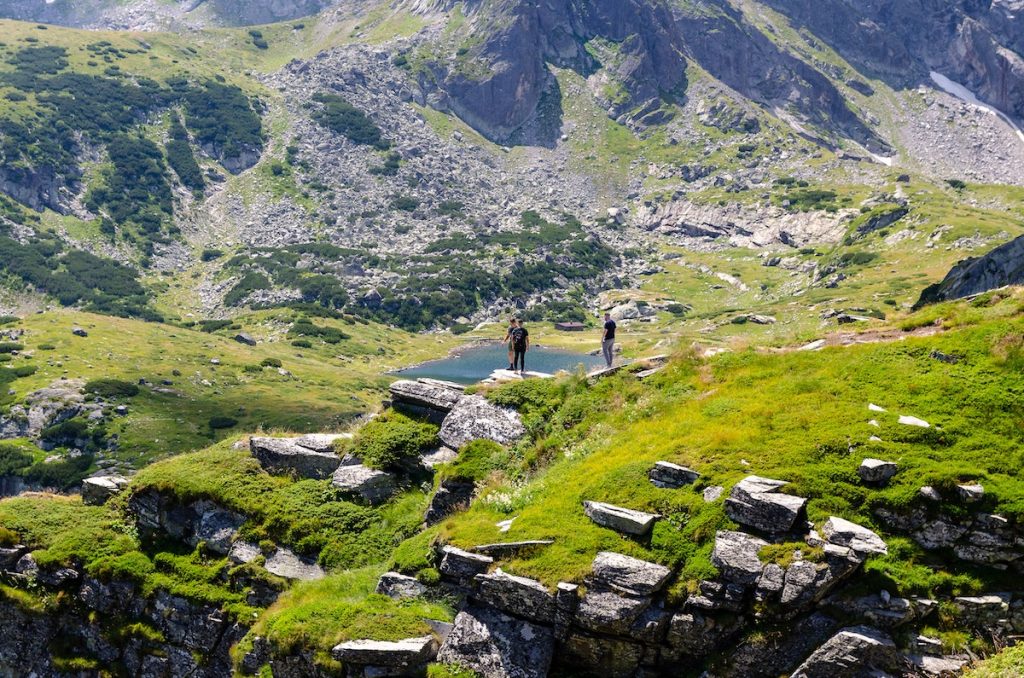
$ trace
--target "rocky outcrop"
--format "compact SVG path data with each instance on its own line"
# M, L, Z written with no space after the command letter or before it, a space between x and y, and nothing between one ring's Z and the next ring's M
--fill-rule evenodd
M959 263L950 270L942 281L926 288L915 305L919 307L931 303L970 296L1003 286L1024 284L1024 235L996 248L982 257L968 259Z
M252 437L250 441L250 449L252 454L269 473L293 473L302 478L321 479L329 477L336 471L341 463L341 458L333 452L321 452L299 445L298 439L286 438Z
M331 485L347 495L353 495L367 504L376 505L386 502L395 492L397 488L394 477L386 472L369 468L361 464L348 464L339 466L333 475Z
M363 667L365 672L372 675L414 675L425 670L427 663L433 659L437 651L437 643L433 635L390 642L370 640L348 641L335 646L330 654L343 665Z
M813 653L793 674L793 678L854 678L897 670L901 663L895 644L890 637L870 627L858 626L841 630Z
M442 480L432 498L424 517L426 525L434 525L457 511L462 510L468 507L474 495L476 487L474 482L455 479Z
M88 505L100 505L121 492L129 483L127 478L116 476L99 476L86 479L82 481L82 501Z
M438 659L474 670L487 678L545 678L552 661L554 650L554 635L551 629L503 613L488 607L470 606L457 614L452 630L439 652Z
M463 396L462 391L431 380L401 380L393 383L389 388L393 408L414 416L420 416L437 423L441 422Z
M439 434L442 443L451 448L457 450L473 440L486 439L505 445L513 443L527 433L518 413L513 410L494 405L481 396L469 395L459 399L444 419Z

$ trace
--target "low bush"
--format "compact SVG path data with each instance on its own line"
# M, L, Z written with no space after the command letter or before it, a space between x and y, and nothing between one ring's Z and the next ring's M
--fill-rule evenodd
M400 466L402 462L414 457L438 445L438 427L430 423L416 420L393 411L370 422L361 429L351 444L351 452L361 458L367 466L380 469L393 469Z
M7 341L3 342L0 342L0 354L6 354L15 352L20 351L24 349L24 345L20 343L14 342Z
M94 379L87 382L84 388L86 393L91 393L100 397L107 398L116 398L123 397L130 398L138 395L140 390L137 385L121 380L110 378Z
M209 419L209 424L210 428L215 430L232 428L238 424L237 419L229 416L217 415Z
M283 364L281 360L276 358L269 357L262 360L260 364L262 367L281 368Z

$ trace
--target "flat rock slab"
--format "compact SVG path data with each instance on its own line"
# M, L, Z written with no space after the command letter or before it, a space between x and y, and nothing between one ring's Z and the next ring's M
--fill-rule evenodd
M711 557L712 563L718 568L725 579L740 584L752 584L758 581L761 576L764 565L760 560L758 554L763 547L767 546L767 542L757 537L741 532L722 530L716 533L715 542Z
M671 570L665 566L613 552L599 552L593 561L592 568L594 580L616 590L638 596L651 595L662 589L671 575Z
M547 546L553 544L553 540L524 540L526 541L509 542L488 544L476 546L472 548L473 552L480 553L491 556L508 556L519 552L523 550Z
M393 401L396 405L405 404L433 409L446 412L451 410L463 395L462 390L442 385L438 382L402 380L393 383L389 388Z
M375 592L395 599L410 598L415 598L421 596L427 592L427 587L415 578L395 572L388 572L381 575L376 586Z
M883 484L892 478L897 472L897 463L871 458L865 458L858 469L858 474L865 483Z
M930 424L926 421L916 417L907 415L901 415L898 420L899 424L924 428L929 428Z
M276 552L266 560L265 569L271 573L289 579L308 581L322 579L326 574L319 565L306 559L301 558L288 549L279 548Z
M280 438L254 437L249 441L252 456L256 458L264 469L271 473L294 473L303 478L312 479L322 479L330 477L341 463L341 459L334 453L317 452L298 445L295 438Z
M700 478L700 474L693 470L683 466L669 462L659 460L649 472L649 479L655 486L670 489L677 489L693 483Z
M115 475L87 478L82 481L82 501L88 505L102 505L108 500L122 491L129 483L128 479Z
M661 515L647 513L600 502L584 501L584 512L596 524L630 535L643 536L650 532L654 523Z
M214 553L226 555L231 551L233 541L239 529L246 520L245 516L222 508L210 502L207 506L196 506L200 513L200 518L193 533L189 538L189 543L194 546L201 542L205 542L208 549Z
M884 541L875 533L869 529L838 517L830 517L822 529L822 535L829 543L849 548L856 554L862 558L872 554L887 554L887 547Z
M443 557L439 569L442 575L459 579L471 579L477 575L485 573L494 562L492 557L471 553L455 547L448 545L442 548Z
M470 606L457 615L453 628L438 654L438 661L455 664L475 671L487 678L544 678L548 675L554 652L554 636L553 629L509 616L491 608Z
M799 518L804 515L807 499L776 492L787 482L754 476L748 476L733 487L729 497L725 500L725 509L728 516L742 525L770 533L779 533L791 531Z
M393 476L386 472L369 468L360 464L339 466L333 475L331 485L347 494L358 495L362 500L372 505L384 503L395 493L396 486Z
M544 624L554 623L556 612L555 597L538 581L505 573L499 568L494 573L475 576L478 589L476 596L479 601L498 610Z
M355 436L350 433L327 434L322 433L318 434L309 434L303 435L295 439L295 443L299 446L313 451L328 454L334 454L337 441L351 439Z
M479 395L462 396L443 421L439 434L442 443L452 449L458 450L473 440L486 439L505 445L513 443L525 435L526 431L518 413L513 410L496 406Z
M437 645L433 635L390 642L371 640L358 640L342 643L333 648L331 654L337 660L344 663L365 666L376 666L394 668L413 668L428 664L437 654Z
M237 541L232 544L227 556L234 564L242 564L251 562L262 555L261 549L258 544L242 541Z

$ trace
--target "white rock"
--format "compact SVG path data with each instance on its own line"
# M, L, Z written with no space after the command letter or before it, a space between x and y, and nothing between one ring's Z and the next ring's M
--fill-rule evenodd
M898 423L905 425L914 426L924 428L929 428L931 424L914 416L902 415L899 418Z

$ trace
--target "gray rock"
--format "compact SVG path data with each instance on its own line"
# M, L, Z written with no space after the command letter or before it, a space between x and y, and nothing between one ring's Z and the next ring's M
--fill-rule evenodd
M1024 237L1020 237L996 248L979 258L968 258L952 268L941 282L930 286L923 291L917 303L918 306L944 300L961 298L1007 285L1019 284L1024 281L1024 268L1019 264L1024 258Z
M783 589L785 580L785 570L779 565L775 563L771 563L764 566L761 576L758 580L756 587L756 594L760 599L765 600L772 599L780 594Z
M584 501L584 512L596 524L630 535L643 536L650 532L655 522L661 516L624 508L600 502Z
M792 678L858 678L893 670L900 664L895 644L889 636L873 628L861 626L842 629L811 654L792 674Z
M344 642L334 647L331 652L332 656L342 663L363 666L385 667L411 671L423 667L437 655L437 644L432 635L391 642L371 640L359 640Z
M865 483L879 484L883 484L889 481L897 472L897 464L893 462L889 462L871 458L868 458L863 460L858 470L858 474Z
M443 464L449 463L457 459L458 453L450 448L442 446L428 454L422 455L420 459L421 464L428 470L432 470Z
M332 434L306 434L299 437L294 440L295 444L301 447L317 452L327 454L334 454L337 441L342 440L352 439L353 435L348 433Z
M624 639L592 636L581 633L572 633L567 638L563 646L559 647L560 654L559 659L561 664L569 666L586 666L591 675L612 678L624 678L638 675L639 667L645 656L645 649L642 644Z
M441 441L450 448L458 450L471 441L479 439L488 439L503 445L514 443L526 433L518 413L513 410L493 405L481 396L472 395L461 397L444 419L439 434Z
M957 485L957 495L960 500L966 503L976 503L983 499L985 492L983 486L977 483L971 484Z
M822 534L827 541L833 544L850 548L856 554L862 558L872 554L887 554L887 547L885 543L877 534L867 528L837 517L830 517L822 529Z
M250 346L256 346L257 340L247 333L241 332L234 336L234 341Z
M692 610L697 609L711 611L723 611L737 613L741 612L745 606L745 599L746 587L739 584L707 580L703 580L698 585L698 592L687 597L686 604L686 609Z
M102 505L108 500L122 491L129 483L128 479L121 476L112 475L87 478L82 481L82 501L88 505Z
M802 498L785 494L775 491L788 483L756 476L749 476L733 487L729 497L725 500L725 508L728 516L742 525L770 533L788 532L793 529L798 519L803 516L807 500Z
M651 598L624 595L612 590L596 587L588 590L580 601L576 614L576 625L593 632L616 635L626 635L641 615L651 604Z
M342 460L335 454L318 452L297 445L295 439L284 439L260 437L253 437L250 441L250 449L252 454L269 473L294 473L303 478L322 479L330 477L338 468Z
M739 532L722 530L717 532L711 558L712 562L719 570L725 579L739 584L746 585L756 583L761 576L764 565L760 560L758 555L761 549L767 546L767 542L761 539L745 533Z
M649 477L652 483L658 487L670 489L676 489L694 483L701 475L693 470L673 463L662 461L658 461L649 473Z
M651 595L661 590L671 575L671 570L661 565L616 553L608 552L599 552L592 563L593 579L603 585L628 594L640 596Z
M279 548L266 560L265 567L267 571L284 578L304 581L322 579L325 575L323 569L316 563L300 557L287 549Z
M79 337L87 337L88 333L85 329L81 327L76 326L72 328L72 334Z
M236 541L232 544L227 556L233 563L238 564L248 563L263 555L260 546L250 542L240 541Z
M331 484L344 493L351 495L356 495L363 501L371 505L376 505L386 502L395 492L396 486L393 476L386 472L369 468L360 464L339 466L333 474Z
M485 573L494 562L493 558L468 552L446 544L442 549L443 557L439 569L441 574L452 578L464 580L472 580L476 575Z
M26 546L17 545L10 548L0 548L0 570L11 570L19 560L27 551Z
M721 486L709 486L703 490L702 495L705 502L710 503L716 501L722 494L725 489Z
M478 588L476 597L480 602L503 612L544 624L554 624L556 613L555 597L537 580L507 574L499 568L494 573L477 575L475 579Z
M427 592L427 587L414 578L394 572L388 572L381 575L376 586L375 592L395 599L420 597Z
M401 380L393 383L389 388L393 403L408 403L445 411L450 411L460 399L464 393L459 389L450 387L433 380Z
M695 611L675 613L670 620L666 643L669 648L665 657L677 660L686 658L701 660L738 634L742 626L742 622L734 616L731 620L727 616L720 619Z
M458 511L468 508L474 495L476 487L474 482L454 479L447 479L440 482L437 490L432 497L424 518L426 525L432 525L437 523Z
M487 678L545 678L548 674L554 652L554 638L552 629L509 616L497 611L471 605L456 616L454 627L438 653L438 661L455 664L475 671Z
M199 502L194 508L200 515L193 534L189 539L189 543L194 546L201 542L205 542L208 550L221 555L227 555L231 550L233 540L239 529L246 520L245 516L222 508L210 502Z

